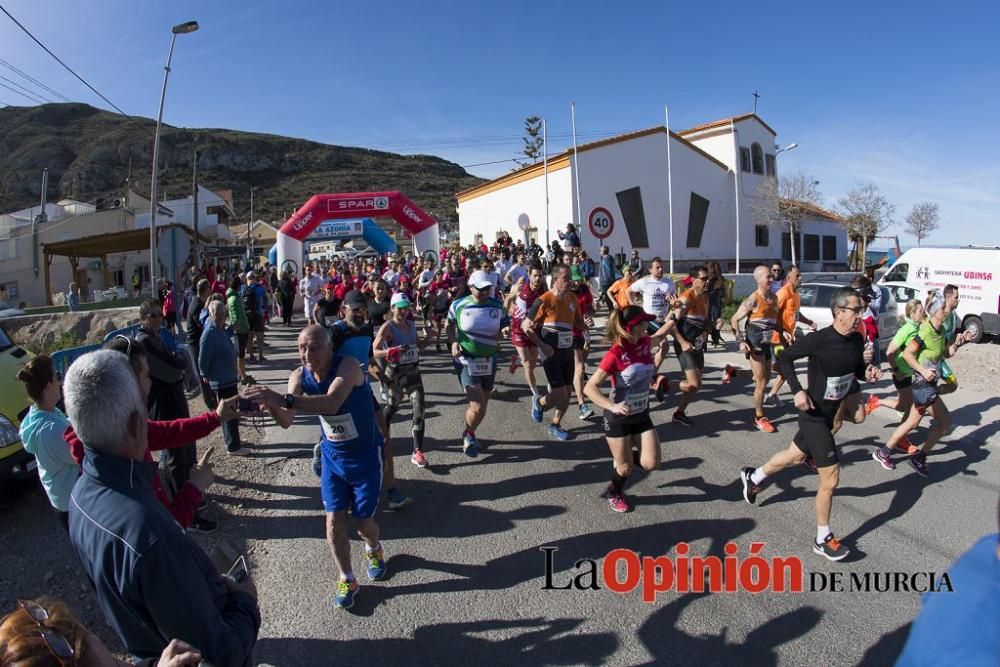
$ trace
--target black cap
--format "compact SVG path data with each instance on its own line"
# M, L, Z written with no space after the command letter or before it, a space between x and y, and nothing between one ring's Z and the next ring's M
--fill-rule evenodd
M349 308L367 307L367 301L364 295L359 290L350 290L345 296L344 301L344 305Z

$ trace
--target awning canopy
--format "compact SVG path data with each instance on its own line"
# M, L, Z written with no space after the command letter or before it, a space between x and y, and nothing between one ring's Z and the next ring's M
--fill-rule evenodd
M108 255L146 249L150 249L150 235L148 229L137 229L111 233L95 235L62 241L41 244L45 255L84 258L102 257ZM157 225L158 231L176 228L188 234L193 239L194 235L191 229L184 225L178 224ZM213 240L203 234L198 234L200 241L204 243L208 243Z

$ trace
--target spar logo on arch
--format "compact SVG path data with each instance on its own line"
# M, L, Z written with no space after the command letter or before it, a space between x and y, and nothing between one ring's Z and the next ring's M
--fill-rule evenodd
M381 210L388 210L390 205L389 197L385 196L376 196L372 197L345 198L329 200L328 204L329 212L340 211L358 211Z

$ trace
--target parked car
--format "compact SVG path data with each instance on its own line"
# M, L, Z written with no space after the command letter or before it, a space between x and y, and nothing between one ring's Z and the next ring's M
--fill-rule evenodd
M898 286L942 290L950 283L958 287L960 297L956 312L965 330L971 332L973 342L980 342L987 334L1000 335L1000 247L977 247L945 248L919 247L904 251L878 283L891 288Z
M801 314L816 323L817 329L832 325L833 317L830 306L833 296L838 289L845 287L846 283L812 281L801 285L799 289ZM898 328L897 304L890 290L883 286L876 286L872 288L881 290L882 298L877 316L879 331L879 343L882 350L886 350ZM810 329L800 321L797 326L800 332L806 332Z
M0 301L0 319L3 319L11 317L22 316L26 314L23 310L16 308L5 302Z
M5 329L0 325L0 488L4 487L9 480L36 477L36 463L33 456L24 450L19 434L19 426L29 407L29 399L22 383L15 378L18 371L30 359L30 355L23 349L13 343Z
M894 283L890 285L886 285L896 302L899 317L905 317L905 310L907 302L913 299L919 299L922 303L926 303L926 299L930 293L936 291L934 288L929 288L923 285L918 285Z

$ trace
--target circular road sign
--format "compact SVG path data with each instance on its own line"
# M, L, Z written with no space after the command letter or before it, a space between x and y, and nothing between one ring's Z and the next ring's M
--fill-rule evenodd
M612 215L606 208L601 207L597 207L590 212L589 219L589 229L594 236L599 239L604 239L611 235L614 227L614 223Z
M519 227L522 231L527 231L530 227L530 218L526 213L522 213L518 216L517 223Z

